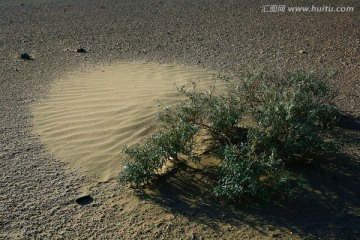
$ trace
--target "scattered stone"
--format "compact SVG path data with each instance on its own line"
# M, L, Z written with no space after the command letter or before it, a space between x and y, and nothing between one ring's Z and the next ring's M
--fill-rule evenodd
M93 202L93 198L89 195L85 195L87 196L83 196L76 199L76 203L78 203L78 204L83 206L86 205L87 205Z
M32 58L29 54L25 52L26 53L22 53L20 56L21 59L28 60L32 60Z
M305 50L299 50L298 52L301 54L306 54L308 52Z
M87 52L84 48L80 47L82 48L78 48L76 51L79 53L86 53Z

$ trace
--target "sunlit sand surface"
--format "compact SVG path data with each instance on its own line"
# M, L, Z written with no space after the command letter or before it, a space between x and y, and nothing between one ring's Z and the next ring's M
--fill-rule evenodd
M193 81L197 81L200 86L207 87L213 82L213 73L201 69L167 65L143 63L123 63L116 65L104 67L99 70L57 81L49 93L47 98L41 101L33 107L34 123L34 132L40 135L43 143L54 156L76 168L84 171L98 181L106 181L117 176L120 171L124 157L122 150L124 146L135 144L148 135L152 130L156 114L159 110L159 101L167 106L174 104L179 101L174 85L189 84Z

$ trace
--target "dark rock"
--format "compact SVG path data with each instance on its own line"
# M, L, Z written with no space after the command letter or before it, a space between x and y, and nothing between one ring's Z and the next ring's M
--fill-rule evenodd
M21 59L28 60L32 60L32 57L27 53L22 53L20 56Z
M83 206L86 205L87 205L93 202L93 198L89 195L85 195L87 196L83 196L76 199L76 203L78 203L78 204Z
M86 53L87 52L84 48L80 47L82 48L78 48L76 51L79 53Z

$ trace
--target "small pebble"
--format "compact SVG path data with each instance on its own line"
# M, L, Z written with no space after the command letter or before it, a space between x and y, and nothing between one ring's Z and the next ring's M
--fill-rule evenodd
M23 53L20 55L21 59L27 60L31 60L32 58L29 54L25 52L26 53Z
M77 51L79 53L86 53L87 52L84 48L80 47L82 48L78 48Z

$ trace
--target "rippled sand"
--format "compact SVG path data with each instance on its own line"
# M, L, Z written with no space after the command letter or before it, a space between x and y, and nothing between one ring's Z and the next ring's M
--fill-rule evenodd
M100 181L106 181L116 177L121 170L121 164L125 157L121 152L123 147L135 144L148 135L151 130L159 108L159 103L169 106L179 101L179 97L175 89L175 85L189 85L193 80L204 87L213 83L213 73L201 69L176 66L145 63L123 63L111 66L104 67L100 70L91 72L60 80L54 86L47 98L33 106L34 124L34 131L41 136L42 141L51 152L62 161L68 162L73 166L86 172Z

